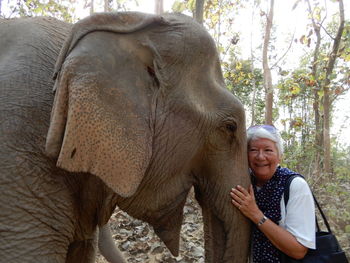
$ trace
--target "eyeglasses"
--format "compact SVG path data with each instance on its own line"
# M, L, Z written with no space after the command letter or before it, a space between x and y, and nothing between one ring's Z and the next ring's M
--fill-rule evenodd
M250 127L249 127L247 131L254 131L262 128L271 133L276 133L279 131L272 125L255 125Z

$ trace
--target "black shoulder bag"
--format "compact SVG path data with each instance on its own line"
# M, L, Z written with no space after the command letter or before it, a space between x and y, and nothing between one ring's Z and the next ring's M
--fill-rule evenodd
M316 249L308 249L308 251L304 258L300 260L293 259L281 252L281 263L296 263L300 262L305 263L348 263L345 253L341 248L335 236L332 232L330 228L329 224L321 208L314 195L313 196L316 205L319 210L325 224L327 228L327 231L321 231L316 216L316 224L317 228L316 235ZM285 186L284 197L285 207L287 207L289 196L289 188L291 183L294 178L298 176L303 177L299 175L292 175L287 181Z

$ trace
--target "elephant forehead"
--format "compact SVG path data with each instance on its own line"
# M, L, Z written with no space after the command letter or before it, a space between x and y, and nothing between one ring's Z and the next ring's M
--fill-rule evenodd
M199 50L204 51L209 48L206 53L212 52L215 53L216 51L215 43L213 39L205 28L190 17L180 14L166 14L165 16L169 22L167 26L170 28L170 32L174 35L182 35L184 42L191 46L196 45L197 49L191 51L195 53Z
M163 62L163 66L167 66L190 65L195 62L205 60L206 58L215 57L217 54L215 43L205 28L189 17L181 14L164 14L164 18L167 23L154 27L148 29L143 31L137 32L135 34L142 45L149 46Z
M203 91L201 96L193 99L189 99L189 103L191 103L196 112L201 113L201 116L209 116L212 118L220 120L230 120L235 122L240 123L244 120L245 116L244 108L241 102L232 94L228 92L223 88L214 88L205 96Z

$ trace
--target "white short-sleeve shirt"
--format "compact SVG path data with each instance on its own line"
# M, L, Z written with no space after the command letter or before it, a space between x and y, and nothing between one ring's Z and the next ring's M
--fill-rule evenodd
M316 230L315 221L315 209L313 197L310 189L307 183L304 179L300 177L295 177L292 181L290 185L289 195L289 199L286 208L284 202L284 195L282 195L281 204L280 202L281 210L281 219L279 222L280 226L285 229L293 235L297 240L300 243L306 247L313 249L316 247L315 242L315 234Z

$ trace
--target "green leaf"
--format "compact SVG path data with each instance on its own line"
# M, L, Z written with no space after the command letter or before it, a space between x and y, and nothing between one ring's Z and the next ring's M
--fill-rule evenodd
M38 14L42 13L43 11L44 10L40 7L36 7L33 11Z
M345 227L345 231L346 233L350 233L350 225L346 225Z
M282 76L287 76L289 73L289 71L283 70L278 73Z
M320 90L317 92L320 98L322 98L324 95L324 91L322 90L324 89Z
M337 76L337 74L336 73L332 73L330 76L331 81L332 80L336 78Z
M345 56L344 55L344 59L347 63L348 62L350 61L350 53L348 54Z
M290 89L292 94L295 95L299 94L301 90L299 84L295 83L294 84L291 88L292 89Z
M172 8L172 10L175 12L180 12L180 13L184 11L186 8L186 7L185 3L182 2L178 0L177 0L173 3Z

